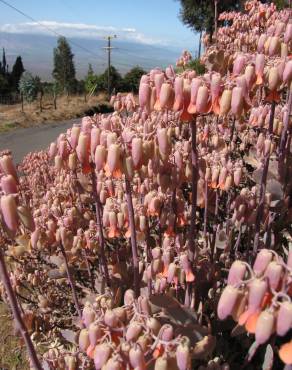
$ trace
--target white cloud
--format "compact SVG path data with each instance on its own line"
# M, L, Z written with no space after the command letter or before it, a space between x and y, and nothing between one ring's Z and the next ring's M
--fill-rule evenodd
M98 26L89 24L77 23L71 23L51 21L44 20L39 22L29 22L14 24L11 23L0 25L0 32L27 34L45 34L50 35L54 32L61 34L67 37L101 38L111 34L117 34L118 38L122 40L134 41L145 44L153 45L157 44L164 45L168 43L164 40L148 37L134 28L129 27L125 28L118 28L111 26Z

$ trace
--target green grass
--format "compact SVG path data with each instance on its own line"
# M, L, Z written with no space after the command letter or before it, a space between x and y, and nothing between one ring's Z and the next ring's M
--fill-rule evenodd
M3 125L0 125L0 132L2 132L2 133L10 131L12 129L17 127L18 126L17 122L14 122L8 121L1 124Z
M24 347L21 343L19 338L14 333L14 329L12 319L10 313L5 304L0 303L0 370L28 370L29 368L28 362L26 356Z

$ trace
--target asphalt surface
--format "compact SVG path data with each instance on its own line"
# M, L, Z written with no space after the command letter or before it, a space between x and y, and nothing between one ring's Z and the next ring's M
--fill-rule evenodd
M53 123L44 125L20 129L11 132L0 134L0 151L7 149L11 150L12 152L14 163L19 163L26 154L32 151L38 151L47 148L51 142L57 138L59 134L65 132L68 128L72 127L73 123L77 123L80 122L80 119L75 119L71 120L57 123Z

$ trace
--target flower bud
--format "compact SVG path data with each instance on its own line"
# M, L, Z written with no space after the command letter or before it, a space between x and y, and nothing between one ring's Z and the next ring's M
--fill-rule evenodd
M224 289L219 300L217 310L217 314L220 320L223 320L227 318L232 312L237 300L239 292L238 289L233 287L234 286L227 285Z
M241 282L243 279L246 272L246 265L240 261L234 261L229 271L228 278L228 282L227 280L228 285L235 285Z
M28 229L33 232L35 229L35 225L33 217L30 210L27 206L18 206L17 209L17 213L22 224Z
M13 176L9 174L10 175L6 175L2 176L1 181L1 186L2 190L6 195L10 194L14 194L17 193L17 184L14 177Z
M120 158L121 151L120 150L120 146L117 144L111 144L108 149L107 162L108 168L109 166L109 171L112 173L119 168Z
M12 195L3 195L0 200L0 206L4 221L8 229L12 231L12 232L16 232L18 227L18 220L19 220L17 212L17 208L16 204L15 199Z
M85 304L84 309L83 307L82 318L84 323L87 328L88 328L91 323L95 320L95 312L91 306L87 304Z
M268 265L271 261L273 257L272 253L268 250L266 249L262 249L257 255L253 267L254 272L259 275L263 274Z
M70 135L70 144L73 149L75 149L77 146L80 133L81 129L79 126L74 125L71 130Z
M102 169L103 169L105 163L106 157L106 149L103 145L99 145L96 147L94 159L95 161L96 170L99 171Z
M109 344L104 343L96 346L94 352L94 359L95 369L98 370L99 370L105 365L109 358L112 352L112 350Z
M130 289L126 290L126 291L124 295L124 301L125 305L130 305L134 303L135 298L135 294L133 290Z
M280 308L278 312L277 319L276 330L278 335L283 336L291 329L292 325L292 302L284 302L280 303Z
M89 158L90 140L90 138L88 134L81 132L78 140L78 144L76 148L76 152L79 160L82 164L86 164L88 162Z
M75 171L77 167L77 156L75 152L71 153L70 154L68 160L68 166L71 171Z
M82 329L80 332L79 337L78 344L79 342L79 347L81 351L86 352L86 351L90 344L89 339L88 330L86 329Z
M132 346L129 352L129 357L130 365L134 368L138 368L142 370L146 368L146 365L144 355L139 345Z
M205 86L200 86L198 90L196 102L196 111L199 113L206 113L208 109L209 95L209 91L207 87Z
M243 94L242 89L243 88L235 86L232 91L231 106L231 110L233 114L237 117L241 116L243 109Z
M132 156L134 167L136 168L140 167L142 163L143 149L143 143L141 138L133 138L132 143Z
M271 312L266 310L266 311L261 312L261 313L258 318L256 325L255 337L256 341L258 344L262 344L268 341L274 330L274 326L275 320L274 314Z
M190 369L191 362L190 349L188 345L184 344L179 344L176 350L176 359L177 365L179 370L186 370Z
M93 347L95 347L96 344L98 339L100 339L102 336L102 331L98 322L93 322L89 325L88 330L90 345Z
M135 322L132 322L128 327L126 333L126 340L129 341L136 341L142 332L142 327L139 323Z
M225 116L230 110L231 106L232 94L232 90L226 89L225 89L221 97L220 104L220 116Z
M118 323L118 318L113 310L106 310L105 314L104 315L104 323L111 328L113 328L117 327Z
M283 270L281 265L274 261L273 261L269 263L266 270L265 271L265 275L268 279L269 284L271 288L275 290L278 288L282 274L282 272Z
M265 280L255 279L249 284L248 305L248 309L250 313L254 313L260 306L264 297L265 293L266 293L268 288L267 283Z
M269 54L270 57L279 54L280 50L280 41L278 36L273 36L270 41L268 50Z
M155 362L154 370L169 370L169 362L167 358L168 357L162 356L164 357L158 357Z
M277 67L272 67L269 69L268 80L268 87L270 91L275 91L280 83L280 79Z

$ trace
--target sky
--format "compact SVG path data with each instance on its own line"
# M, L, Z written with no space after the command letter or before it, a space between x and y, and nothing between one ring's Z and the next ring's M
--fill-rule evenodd
M187 48L193 52L197 47L197 36L179 21L179 1L175 0L46 0L4 0L38 21L38 24L26 18L0 1L0 41L1 39L1 32L20 33L53 34L51 30L68 37L93 38L103 38L104 36L116 34L120 40L129 41L150 45L181 49Z

